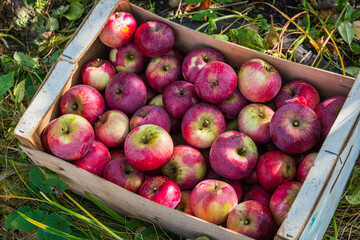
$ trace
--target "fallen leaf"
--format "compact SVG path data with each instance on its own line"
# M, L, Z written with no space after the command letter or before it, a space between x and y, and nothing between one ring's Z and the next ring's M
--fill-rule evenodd
M269 33L266 38L266 40L268 43L270 47L271 48L272 48L278 44L279 38L279 34L275 31L273 19L273 15L271 15L271 21Z
M354 27L354 30L356 37L360 39L360 20L356 20L358 21L355 21L352 23Z

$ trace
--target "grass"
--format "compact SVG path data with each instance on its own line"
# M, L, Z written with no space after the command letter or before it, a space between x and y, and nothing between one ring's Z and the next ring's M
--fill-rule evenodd
M89 196L91 201L71 193L58 181L56 176L47 170L34 166L30 159L19 149L19 141L13 136L14 129L41 83L67 42L95 2L88 0L79 1L75 4L63 1L50 1L39 0L32 2L28 1L26 8L18 8L17 14L25 17L16 19L14 24L10 24L0 31L0 72L4 74L0 76L0 153L0 220L3 224L9 217L13 219L9 228L3 226L0 232L1 239L116 239L142 239L147 236L156 239L182 239L177 236L160 228L145 220L120 216ZM341 72L347 72L349 67L358 68L356 49L348 39L344 40L338 30L342 23L352 22L351 15L358 16L355 9L348 5L340 0L337 18L331 23L330 19L319 17L322 13L311 3L305 1L301 8L305 13L290 18L284 13L280 13L289 21L288 25L280 27L272 26L281 36L285 34L298 34L293 49L302 43L314 41L318 57L326 59ZM357 196L360 186L359 172L355 170L324 237L326 239L360 239L360 204L354 199L350 205L348 196ZM214 19L203 24L200 29L211 26L212 30L207 29L207 34L212 34L218 20L229 18L239 18L246 19L250 22L256 25L262 39L269 31L271 26L260 17L250 18L247 13L252 10L247 6L243 9L222 8L219 0L219 16L212 15ZM326 47L330 41L335 46L338 57ZM271 49L263 49L267 52L281 52L280 45L276 45ZM290 60L294 60L294 51L281 55ZM294 21L299 27L286 29ZM324 35L324 41L316 47L317 41ZM15 210L22 208L21 214L17 214ZM154 1L151 5L154 12L156 7ZM359 160L354 169L360 169ZM4 23L9 20L0 19ZM344 60L339 59L343 54ZM201 16L205 16L203 11Z

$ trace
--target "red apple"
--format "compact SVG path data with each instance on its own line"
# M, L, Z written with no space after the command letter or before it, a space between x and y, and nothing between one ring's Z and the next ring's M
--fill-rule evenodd
M263 104L252 103L244 107L240 112L238 116L238 123L239 131L244 133L248 135L256 144L264 144L271 141L269 128L270 122L274 113L272 109L267 106Z
M119 72L111 78L111 79L105 90L105 99L108 106L112 109L120 110L127 114L132 114L138 109L146 104L147 96L146 87L140 77L133 73L125 72Z
M182 52L178 49L174 47L172 49L168 51L165 55L173 56L176 57L179 61L181 63L183 62L184 56Z
M146 77L147 81L151 88L158 92L164 92L167 87L173 82L179 80L181 73L181 67L180 63L176 57L165 55L160 57L152 58L147 66L146 71Z
M286 217L289 210L295 199L297 195L300 190L302 184L299 182L294 181L290 181L282 184L275 190L271 197L270 202L270 211L274 219L279 226L280 226Z
M109 61L102 59L93 59L84 64L81 71L81 78L83 83L87 85L89 85L93 87L99 91L103 91L106 87L111 78L116 72L113 66Z
M255 167L254 171L251 172L250 175L249 175L243 180L248 184L254 184L259 183L259 182L257 174L256 169Z
M302 153L312 148L317 142L320 136L321 127L317 116L315 112L310 108L304 105L296 104L287 104L277 110L273 116L270 123L270 134L271 138L274 143L279 149L283 151L291 154L295 154Z
M229 98L234 92L236 88L237 82L237 77L235 72L231 66L223 62L218 61L214 61L208 63L199 71L195 81L195 89L198 96L205 101L210 103L217 104L222 102Z
M207 63L215 61L219 61L224 62L225 60L223 54L218 51L214 49L205 47L200 47L202 48L197 48L192 50L191 52L186 55L182 63L182 72L185 80L190 81L188 82L194 83L199 72L201 68L205 66Z
M86 155L79 159L73 162L74 165L87 171L98 176L102 176L105 167L110 160L111 156L108 150L105 145L100 142L95 140L92 144L90 149Z
M139 170L138 170L130 165L126 158L116 158L108 162L104 170L103 174L103 178L128 190L137 193L144 180L145 173Z
M130 120L130 128L131 130L139 126L147 124L152 124L160 126L168 132L170 132L170 130L171 124L169 115L165 110L164 108L154 105L147 105L140 108L135 112Z
M281 77L278 71L271 65L265 61L260 59L253 59L244 63L241 67L238 73L238 86L240 91L246 99L250 101L259 103L266 102L270 100L276 96L280 90L281 86Z
M169 85L165 90L163 96L163 103L166 110L170 115L176 118L182 118L187 110L200 101L199 97L197 95L195 90L195 86L191 83L184 81L176 81Z
M248 104L248 102L243 96L238 89L237 87L234 92L229 98L222 102L218 104L217 105L217 106L222 113L224 114L225 118L230 119L232 119L237 118L240 111L240 110Z
M307 154L302 160L299 165L297 169L297 180L300 182L304 182L311 168L314 164L314 162L318 154L318 152L312 152L314 153Z
M209 148L213 142L225 129L226 124L225 119L221 111L214 106L204 103L199 103L190 108L185 114L183 118L181 128L183 136L187 143L195 147L200 148Z
M48 123L48 124L43 130L41 135L41 139L44 150L49 153L52 153L49 147L47 137L49 128L55 121L55 119L54 119Z
M173 153L171 157L161 168L162 174L167 177L173 180L177 184L179 185L180 189L185 190L194 188L196 184L200 182L205 177L206 171L207 166L204 158L200 152L196 149L188 145L179 145L174 147Z
M265 240L272 239L275 225L270 212L268 208L262 204L256 201L250 200L241 203L234 207L230 213L229 213L226 226L227 228L257 240Z
M124 148L125 155L131 165L140 170L152 170L160 167L166 163L170 159L172 155L174 146L171 137L167 131L160 127L156 125L150 124L146 124L137 127L131 131L125 139Z
M181 191L181 200L177 207L176 206L176 210L178 210L187 214L194 216L193 212L192 211L190 206L190 202L191 190L184 190L186 191Z
M141 72L143 73L139 73L138 75L143 81L146 87L147 93L147 103L149 103L152 99L158 95L158 93L150 87L148 83L147 84L146 76L145 72ZM155 104L150 104L153 105Z
M108 152L110 152L111 158L111 159L120 158L125 158L124 150L120 149L112 149Z
M141 186L139 191L139 195L157 203L167 206L171 208L176 208L179 203L180 203L181 199L181 193L180 189L176 183L170 179L164 176L156 176L146 180Z
M175 40L174 34L171 28L166 24L159 21L147 21L139 26L135 32L134 41L136 47L140 52L143 55L147 57L157 57L161 56L165 54L171 50L174 44Z
M108 110L98 118L100 119L94 123L95 138L103 143L108 147L114 147L119 145L123 143L126 137L129 132L129 120L126 114L121 111L117 110Z
M114 48L123 46L129 43L133 38L137 25L135 18L129 13L125 12L114 12L107 21L103 29L99 35L99 38L103 44L107 45L106 46Z
M54 122L49 128L47 135L47 141L50 149L53 154L58 157L67 160L76 160L84 156L89 151L94 140L94 131L91 125L85 118L75 114L66 114L57 118Z
M258 157L258 153L257 148L255 144L250 137L243 133L235 131L229 131L223 133L219 136L216 139L213 143L210 150L210 154L209 158L211 166L217 174L226 178L236 180L243 179L249 175L255 168Z
M281 89L275 99L275 105L277 109L278 109L284 105L289 103L300 104L307 106L313 109L315 109L318 104L319 104L320 100L319 94L315 88L310 84L304 81L300 80L295 80L285 84Z
M227 217L229 213L238 203L238 199L235 191L229 184L222 181L212 179L208 179L198 183L192 191L190 198L190 205L193 212L195 216L212 223L219 224L225 222Z
M136 48L133 42L130 42L130 43L124 46L116 48L112 48L109 53L109 59L112 64L115 68L117 73L118 72L128 72L139 73L146 68L147 59L142 55L140 53Z
M274 150L265 153L261 155L258 161L256 169L260 185L267 191L272 192L281 184L290 181L294 179L296 175L296 167L294 159L289 155L278 150Z
M80 115L86 119L92 124L94 123L103 112L105 108L105 104L104 100L99 91L92 87L88 85L76 85L67 90L61 98L59 106L60 106L60 111L61 115L68 114L75 114Z
M257 184L253 184L255 185L251 185L249 189L245 192L244 197L244 201L251 200L257 201L258 202L269 208L270 201L271 197L272 194L264 189L261 185Z

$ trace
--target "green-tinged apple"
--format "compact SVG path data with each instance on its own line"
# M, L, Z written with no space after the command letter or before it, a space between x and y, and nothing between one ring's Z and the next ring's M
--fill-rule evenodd
M188 214L194 216L193 212L192 211L190 206L190 202L191 190L183 190L185 191L181 191L181 200L177 207L175 209Z
M84 64L82 68L81 73L81 78L83 83L87 85L89 85L93 87L99 91L103 91L106 87L112 76L116 74L116 72L113 66L109 61L102 59L93 59Z

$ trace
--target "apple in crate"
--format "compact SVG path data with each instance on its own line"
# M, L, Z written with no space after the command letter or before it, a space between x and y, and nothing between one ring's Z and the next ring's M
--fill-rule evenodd
M244 196L244 201L251 200L257 201L258 202L269 208L270 201L271 197L272 194L264 189L261 185L257 184L253 184L255 185L251 185L245 193Z
M312 166L314 166L314 163L316 158L318 154L318 152L314 152L306 155L301 161L297 169L297 180L300 182L304 182Z
M270 202L270 211L276 223L280 226L286 217L288 212L296 197L302 185L300 182L292 181L281 184L276 190L275 190L271 197Z
M146 124L137 127L131 131L125 139L124 148L125 155L131 165L137 169L146 171L151 170L157 169L163 165L171 158L174 148L172 139L168 132L162 128L156 125L150 124Z
M265 240L272 239L275 225L270 212L268 208L262 204L256 201L252 200L247 200L235 206L229 214L227 219L226 226L227 228L247 236L257 240Z
M115 68L117 73L118 72L128 72L139 73L143 70L145 69L147 61L146 57L143 56L136 48L133 42L130 42L130 43L124 46L116 48L112 48L109 53L109 59L112 64Z
M196 184L200 182L205 177L206 171L207 166L204 158L200 152L196 149L188 145L179 145L174 147L173 153L171 157L161 168L162 174L167 177L173 180L177 184L178 184L181 190L185 190L194 188Z
M212 223L219 224L225 222L228 215L231 210L238 204L238 200L237 195L235 191L228 183L222 181L211 179L207 179L209 180L204 180L197 184L192 191L190 198L190 203L191 209L195 216Z
M258 153L256 145L249 136L243 133L236 131L227 131L218 136L211 146L209 158L211 166L216 173L223 177L230 179L236 180L243 179L246 177L255 169L258 158Z
M123 46L129 43L133 39L134 35L137 25L135 18L129 13L125 12L114 12L107 21L103 29L99 35L99 39L100 39L102 43L109 47L114 48Z
M297 154L305 152L313 147L318 141L320 136L321 128L319 120L316 114L313 109L304 105L291 103L283 106L276 111L271 120L270 125L270 136L274 144L281 150L287 153L292 154Z
M171 124L170 118L169 115L164 108L154 105L146 105L137 110L133 115L130 120L130 128L131 130L139 126L147 124L152 124L160 126L168 132L170 132Z
M346 97L342 96L335 96L324 100L316 107L315 112L319 119L321 126L321 138L324 140L327 136L339 113L346 99Z
M240 112L238 116L238 123L239 131L244 133L248 135L256 144L264 144L271 141L270 134L269 126L273 115L274 115L274 111L269 107L263 104L257 103L252 103L244 107Z
M57 118L49 127L47 135L47 141L50 149L52 153L56 156L65 160L76 160L84 156L88 153L94 140L94 131L90 123L83 117L79 115L73 114L66 114Z
M238 89L237 87L234 92L229 98L222 102L218 104L217 105L217 106L222 113L224 114L225 118L229 119L233 119L237 118L240 111L240 110L248 104L248 101L243 96Z
M157 95L152 99L150 100L149 105L156 105L161 107L164 108L163 101L163 94L159 94Z
M93 59L84 64L81 71L81 77L83 84L89 85L93 87L99 91L103 91L106 87L112 76L116 74L116 72L113 66L109 61L102 59Z
M181 192L179 186L175 182L168 178L164 176L156 176L148 179L142 184L139 190L139 195L148 199L155 202L171 208L176 208L181 200Z
M191 209L190 202L191 190L183 190L185 191L181 191L181 200L177 207L175 209L180 211L188 214L194 216L194 215Z
M100 116L98 120L94 124L95 138L103 143L108 147L114 147L119 145L124 142L126 137L129 132L129 120L126 114L121 111L117 110L109 110Z
M172 49L168 51L165 55L173 56L176 57L179 61L181 63L183 62L184 56L182 52L178 49L174 47Z
M170 115L176 118L181 118L184 116L186 111L194 105L198 103L200 100L196 93L195 88L193 84L186 81L176 81L169 85L165 90L163 96L163 103L166 110Z
M67 90L61 98L59 106L60 106L60 111L61 115L68 114L75 114L80 115L86 119L92 124L93 124L104 111L105 107L105 103L103 98L99 91L92 87L88 85L76 85Z
M53 120L49 122L47 126L43 129L41 136L41 139L44 150L49 153L52 153L49 147L47 137L50 126L54 123L56 119L53 119Z
M295 162L292 156L278 150L272 150L261 155L258 161L256 168L257 173L260 185L267 191L272 192L281 184L290 181L294 179L296 175L296 167Z
M218 51L214 49L205 47L200 47L202 48L196 48L186 55L182 63L182 71L184 79L192 83L195 83L196 78L201 68L203 68L207 63L215 61L219 61L224 62L225 60L223 54Z
M262 103L270 100L276 96L280 90L281 86L281 77L278 71L271 65L267 62L263 60L259 59L253 59L244 63L241 67L238 73L238 86L240 91L246 99L252 102Z
M205 103L199 103L190 108L185 114L182 121L181 126L182 133L183 137L187 143L197 148L209 148L215 139L225 130L226 124L225 119L223 115L219 109L212 105Z
M146 77L147 81L151 88L158 92L164 92L167 87L173 82L179 80L181 73L181 65L177 58L172 56L164 55L164 56L153 58L151 59L146 68Z
M112 77L109 83L106 88L105 93L105 99L107 104L110 108L122 111L126 114L132 114L138 109L146 104L147 98L147 92L146 87L144 83L139 76L133 73L125 72L119 72Z
M223 62L217 61L212 62L208 63L199 71L195 81L195 89L198 96L205 101L213 104L217 104L222 102L229 98L234 92L236 88L237 82L237 76L235 72L231 66Z
M143 56L150 57L158 57L163 55L170 51L173 47L175 40L174 34L172 30L169 26L162 22L158 21L149 21L140 25L136 30L134 37L134 42L136 47L140 52Z
M147 93L147 101L145 102L149 103L154 97L158 95L158 93L156 91L151 88L147 82L146 77L146 73L144 72L139 73L138 75L143 81L146 87Z
M98 176L102 176L104 169L107 164L111 159L111 156L106 146L100 142L95 140L92 144L90 149L86 155L81 158L77 160L72 162L74 165L85 170Z
M300 104L307 106L313 109L315 109L318 104L319 104L320 100L319 94L317 90L310 84L304 81L300 80L295 80L285 84L281 89L278 95L276 96L275 101L275 105L277 109L278 109L284 105L289 103Z
M130 165L130 164L125 157L119 157L121 158L116 158L108 162L103 172L103 178L128 190L137 193L144 180L145 174L141 171L137 169Z
M125 158L124 150L120 149L112 148L114 149L109 150L111 157L111 159L120 158Z
M250 175L249 175L243 180L248 184L254 184L259 183L259 182L257 174L256 169L255 167L254 171L251 172Z

